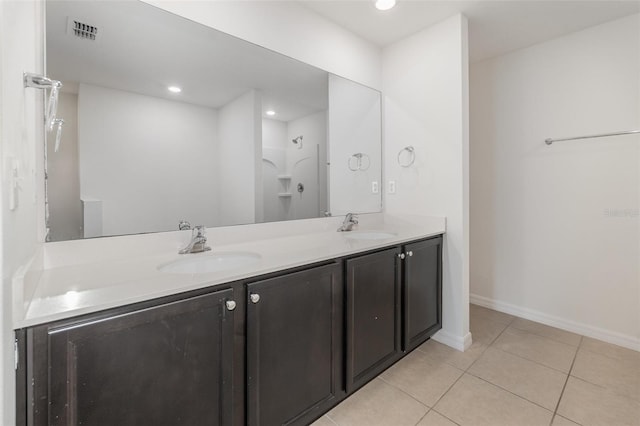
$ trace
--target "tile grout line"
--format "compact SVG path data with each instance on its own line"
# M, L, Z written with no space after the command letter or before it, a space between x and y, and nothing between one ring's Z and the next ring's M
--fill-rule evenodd
M523 360L531 362L539 366L541 366L562 374L569 374L569 372L563 371L558 369L541 363L535 360L530 359L522 356L518 354L496 347L493 347L494 350L497 350Z
M456 368L460 371L462 371L462 373L450 386L436 401L432 406L427 405L402 389L391 383L387 381L380 376L376 377L379 378L385 383L400 391L428 409L426 413L420 418L416 424L417 425L429 412L433 411L446 418L456 425L460 426L458 423L450 419L446 416L434 409L434 407L465 373L466 372L458 368Z
M531 362L536 364L567 375L566 379L554 410L552 413L550 425L552 425L557 413L557 411L573 367L574 363L583 340L583 336L580 335L580 341L575 348L576 352L575 353L570 367L567 373L545 365L533 360L528 359L518 355L493 346L498 339L511 325L518 317L514 317L512 320L502 332L488 346L483 353L490 347ZM546 408L539 405L534 402L515 394L512 392L481 378L478 378L484 381L500 388L516 396L534 404L548 411L552 412ZM553 339L523 330L514 327L519 331L528 334L541 338L549 339L550 341L556 341ZM482 355L475 360L469 368L470 369ZM558 342L570 346L572 346L562 342ZM467 373L475 377L475 374Z
M514 326L513 328L519 331L524 332L540 337L551 340L555 342L574 347L579 348L580 344L576 345L573 345L559 338L553 338L543 334L538 333L528 330L520 328ZM581 342L583 336L575 333L571 333L573 334L579 337L580 337L580 342ZM557 330L565 331L566 333L566 330L559 329ZM551 328L555 328L556 327L546 326ZM538 323L536 324L540 324L542 323ZM546 324L541 324L544 325Z
M605 357L612 360L620 362L627 362L627 359L620 359L620 357L612 356L603 352L599 352L599 351L586 348L585 349L582 345L584 341L584 337L588 336L581 336L582 338L579 347L579 349L589 353ZM604 343L622 348L623 349L628 350L632 352L638 352L628 348L606 342ZM622 355L622 358L626 358L626 356ZM599 340L595 339L591 338L593 340Z
M420 418L416 424L417 425L429 412L433 411L437 413L446 418L456 425L460 426L459 424L445 416L434 408L436 404L440 401L459 379L464 375L464 371L458 368L462 373L446 391L436 401L432 407L419 400L413 396L402 389L391 383L387 381L380 376L376 377L379 378L385 383L400 391L428 409L426 413Z
M508 329L512 322L514 322L517 317L512 317L508 324L500 321L496 321L485 316L484 319L505 326L505 328L493 339L489 342L479 354L477 358L467 367L463 369L459 366L446 360L439 361L433 360L435 362L439 362L444 363L457 369L465 372L478 360L495 341ZM420 346L415 349L424 354L429 355L429 352L424 350Z
M553 410L552 422L556 415L567 385L572 371L581 345L584 337L582 335L577 349L575 353L568 373L559 398L554 411Z
M539 403L532 401L525 397L517 394L512 391L490 381L482 377L476 375L470 372L465 372L469 375L485 382L502 390L510 394L539 407L549 412L553 413L552 410L539 404Z
M555 412L535 402L516 394L513 392L489 381L470 372L469 371L482 356L490 348L515 356L519 358L536 364L567 375L567 379L565 381L565 387L569 376L569 373L562 372L534 361L503 350L494 346L494 344L508 329L517 317L514 317L512 320L495 339L493 339L480 355L472 363L465 371L465 373L477 378L510 394L514 396L537 406L551 413L552 413L551 420L552 423L555 416ZM520 331L536 336L536 334L521 330ZM576 353L579 345L576 349ZM573 362L571 366L573 366ZM575 361L575 354L574 359ZM556 409L557 411L557 404Z
M630 396L628 394L620 392L610 388L605 385L597 383L594 383L582 377L570 375L575 380L582 382L595 387L610 394L610 395L625 399L635 403L640 403L640 400Z
M513 334L524 333L528 335L533 336L537 338L542 339L558 344L569 347L573 349L580 349L580 345L574 345L546 336L526 330L523 330L516 327L513 327L516 332L517 333L511 333ZM581 340L583 336L580 335Z
M563 374L570 374L571 369L574 363L572 363L568 372L566 372L557 368L544 364L535 360L531 359L525 357L510 351L494 347L494 349L504 352L519 358L525 360L532 362L536 364L550 369ZM562 344L576 350L576 353L574 354L574 358L581 346L574 346L561 342L556 341L547 337L538 335L530 332L518 329L518 331L533 336L544 339L549 340L553 342ZM580 336L581 340L583 336ZM507 329L504 330L507 331Z
M460 380L468 371L475 363L486 351L504 332L515 318L512 318L510 322L506 324L504 329L490 342L478 356L467 368L463 370L459 368L457 369L462 371L462 373L447 389L436 401L430 411L432 410L459 426L459 424L435 409L436 406Z
M376 378L379 378L385 383L393 387L406 395L410 397L422 405L429 408L423 417L427 415L429 411L433 410L442 415L441 413L437 412L434 408L437 404L451 389L460 379L464 375L466 371L451 365L445 362L439 362L445 364L462 372L462 373L447 389L434 403L433 406L429 406L424 403L398 387L379 376Z
M436 408L430 408L420 419L416 424L415 426L416 426L431 412L433 412L445 418L457 426L460 426L460 424L454 421L448 417L441 413L436 410L434 409Z
M429 408L429 410L416 422L414 426L417 426L427 415L427 414L433 410L433 408Z
M462 426L460 424L454 421L447 416L441 413L434 408L434 409L431 410L445 418L450 421L454 424L458 426Z
M397 390L411 398L417 402L421 405L427 408L427 413L426 411L425 416L432 408L432 407L419 400L415 397L397 386L389 382L383 378L382 374L373 379L380 379L381 381Z
M445 360L439 360L437 359L429 358L431 362L445 364L451 367L455 368L464 372L466 370L457 365L452 362L448 361L448 355ZM430 352L424 350L419 347L415 349L415 350L429 357L430 356ZM434 342L445 346L447 346L438 342L434 341Z
M337 422L331 418L331 417L328 412L327 414L324 415L329 419L329 421L332 423L337 426L339 426Z
M475 363L480 359L489 348L493 346L493 345L502 335L509 327L511 323L515 320L515 316L496 337L490 341L484 349L479 355L464 371L466 373L470 370Z
M467 372L466 371L462 371L461 369L462 373L447 389L435 402L432 409L436 410L435 409L435 407L444 397L455 385L464 375ZM440 414L442 413L437 412Z

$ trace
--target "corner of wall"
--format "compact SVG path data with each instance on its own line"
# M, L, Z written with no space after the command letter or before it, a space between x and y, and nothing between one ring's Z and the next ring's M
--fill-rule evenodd
M447 227L443 250L443 315L443 330L439 334L441 338L458 348L463 348L469 332L469 159L468 29L466 16L457 15L383 49L384 131L385 182L395 181L396 193L385 195L385 212L446 217ZM414 148L415 161L411 167L401 167L397 160L397 154L409 144Z
M38 157L43 149L42 138L44 130L38 131L38 124L43 122L42 93L33 89L24 89L22 81L23 71L43 72L43 2L34 0L17 2L0 2L0 86L2 100L0 104L0 154L1 186L0 217L2 221L0 270L2 274L2 286L0 290L1 323L0 382L0 423L12 425L15 421L15 385L13 351L13 296L12 281L14 273L33 256L39 242L38 221L38 209L41 204L38 182L38 168L42 165ZM9 157L17 167L17 173L20 178L15 207L10 210L8 203L10 191L7 164ZM21 40L19 44L4 40Z

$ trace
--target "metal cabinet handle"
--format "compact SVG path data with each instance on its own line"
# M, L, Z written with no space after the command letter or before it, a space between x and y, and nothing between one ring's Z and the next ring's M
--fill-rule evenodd
M229 300L225 302L227 310L231 311L235 310L236 306L236 302L232 300Z
M260 299L260 295L255 293L251 294L250 295L250 299L252 303L256 304L258 303Z
M407 254L409 255L407 256L413 256L413 252L411 251L410 250Z
M402 253L398 254L398 257L403 260L404 260L406 256L405 257L405 253Z

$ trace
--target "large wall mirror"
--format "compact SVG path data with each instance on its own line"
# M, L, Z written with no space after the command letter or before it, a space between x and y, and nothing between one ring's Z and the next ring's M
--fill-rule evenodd
M57 117L64 120L60 147L55 153L53 132L48 133L46 171L48 241L176 230L181 219L208 227L311 218L355 212L376 212L381 210L381 117L380 92L138 1L50 1L46 2L46 75L62 82Z

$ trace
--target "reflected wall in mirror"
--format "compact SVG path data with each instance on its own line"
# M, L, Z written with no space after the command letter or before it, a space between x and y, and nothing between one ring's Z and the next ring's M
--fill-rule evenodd
M138 1L48 1L46 9L46 52L47 76L63 82L58 113L64 121L61 148L55 153L50 142L47 148L47 221L49 241L176 230L180 219L209 227L321 217L326 213L381 212L381 193L372 191L381 179L380 93L369 88ZM354 170L355 155L360 153L358 169Z

